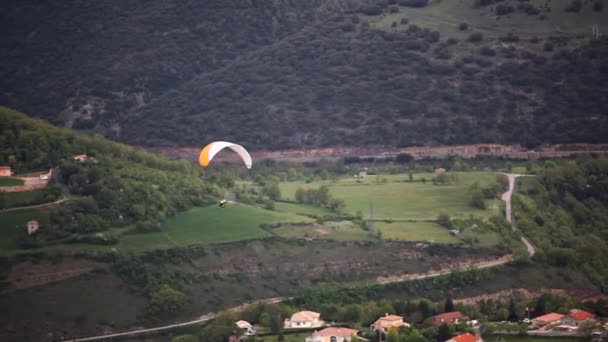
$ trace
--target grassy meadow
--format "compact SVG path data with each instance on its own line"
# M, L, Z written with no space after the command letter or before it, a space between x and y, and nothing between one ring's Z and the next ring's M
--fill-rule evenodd
M336 181L318 181L309 183L301 182L287 182L279 184L282 196L287 199L293 199L297 188L316 188L327 184L333 197L345 200L345 211L351 213L362 212L365 219L370 219L370 205L373 206L373 219L398 220L402 219L415 220L435 220L439 213L446 213L453 217L466 217L470 215L486 217L499 213L499 200L487 201L488 210L475 209L469 205L467 191L471 184L478 181L481 186L494 183L497 175L492 172L463 172L457 173L459 180L455 185L434 185L430 181L435 175L431 173L415 174L413 183L406 181L408 175L391 175L369 176L365 179L347 178L342 178ZM423 178L430 180L425 183L415 181Z
M278 236L286 238L304 238L327 239L342 241L351 241L370 240L371 238L370 233L349 221L329 221L322 224L286 224L272 230L272 233Z
M390 223L382 222L373 222L373 228L381 232L384 239L400 240L405 241L419 241L439 243L458 243L461 241L449 233L449 230L433 222L394 222Z
M168 248L176 246L184 246L198 244L218 243L245 240L268 237L269 233L261 228L261 224L284 222L302 223L313 222L311 218L291 213L271 211L260 208L238 204L230 204L223 208L212 206L195 208L180 214L164 223L162 228L162 232L142 234L125 235L115 247L120 250L140 251L155 248Z
M17 238L20 234L19 230L26 230L26 223L30 220L36 220L39 222L41 229L44 229L44 225L49 221L50 208L46 207L47 208L28 209L0 212L0 230L2 233L0 236L0 253L4 254L7 252L17 250Z

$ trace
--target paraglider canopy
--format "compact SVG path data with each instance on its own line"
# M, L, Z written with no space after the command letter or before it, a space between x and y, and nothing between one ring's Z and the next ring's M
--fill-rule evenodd
M209 144L202 149L199 156L199 165L203 167L207 167L215 155L220 151L225 148L229 148L236 152L240 157L243 161L246 167L250 169L252 165L252 161L251 157L245 148L240 145L229 142L221 141L217 141Z

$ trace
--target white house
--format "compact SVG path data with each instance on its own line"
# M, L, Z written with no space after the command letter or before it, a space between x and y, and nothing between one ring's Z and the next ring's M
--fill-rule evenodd
M351 338L357 334L357 330L348 328L340 327L329 327L319 331L315 331L312 335L306 338L305 342L350 342Z
M383 316L379 318L372 324L370 328L374 331L378 331L382 333L386 333L389 328L393 328L398 329L401 327L408 327L411 325L403 321L403 317L396 315L389 315L388 313Z
M311 311L300 311L293 314L290 319L286 319L284 322L284 329L299 328L313 328L320 327L324 325L324 321L320 320L320 313L315 312Z
M39 225L38 221L34 220L31 220L27 222L27 229L28 235L30 235L34 233L39 229Z
M237 327L243 330L244 331L244 335L248 336L257 334L256 333L256 330L254 326L250 323L246 321L242 320L240 320L236 322Z

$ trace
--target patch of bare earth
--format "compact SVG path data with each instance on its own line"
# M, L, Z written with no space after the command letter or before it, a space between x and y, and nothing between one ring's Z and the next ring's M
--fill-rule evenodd
M53 263L46 260L36 264L28 261L14 264L7 277L14 289L22 289L54 282L73 277L101 268L106 267L103 264L88 260L78 259L65 259L58 263Z

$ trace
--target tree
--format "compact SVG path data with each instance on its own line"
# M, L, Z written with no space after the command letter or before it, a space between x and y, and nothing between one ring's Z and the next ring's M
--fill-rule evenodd
M438 327L437 336L438 341L445 341L449 340L452 336L452 332L449 325L445 323Z
M261 326L268 328L270 328L272 321L271 317L267 312L263 312L260 316L258 320Z
M447 228L451 228L452 226L451 220L450 216L446 213L440 213L437 218L437 222L438 224Z
M413 156L409 154L405 153L400 153L396 156L395 161L398 163L402 164L407 163L413 160Z
M397 330L394 328L389 328L386 338L386 342L399 342L398 340L399 338Z
M453 302L451 298L447 298L444 305L444 312L453 312L454 310L454 306Z
M263 189L263 193L273 200L279 200L281 196L280 189L278 184L277 182L265 185Z
M408 175L409 177L409 182L413 182L413 173L411 172L410 171Z
M513 297L510 298L509 307L509 311L508 320L514 322L516 322L518 319L517 311L514 299Z
M168 286L164 285L152 293L151 299L146 307L146 314L152 317L165 317L178 312L183 306L186 300L186 296L179 291L175 290Z

